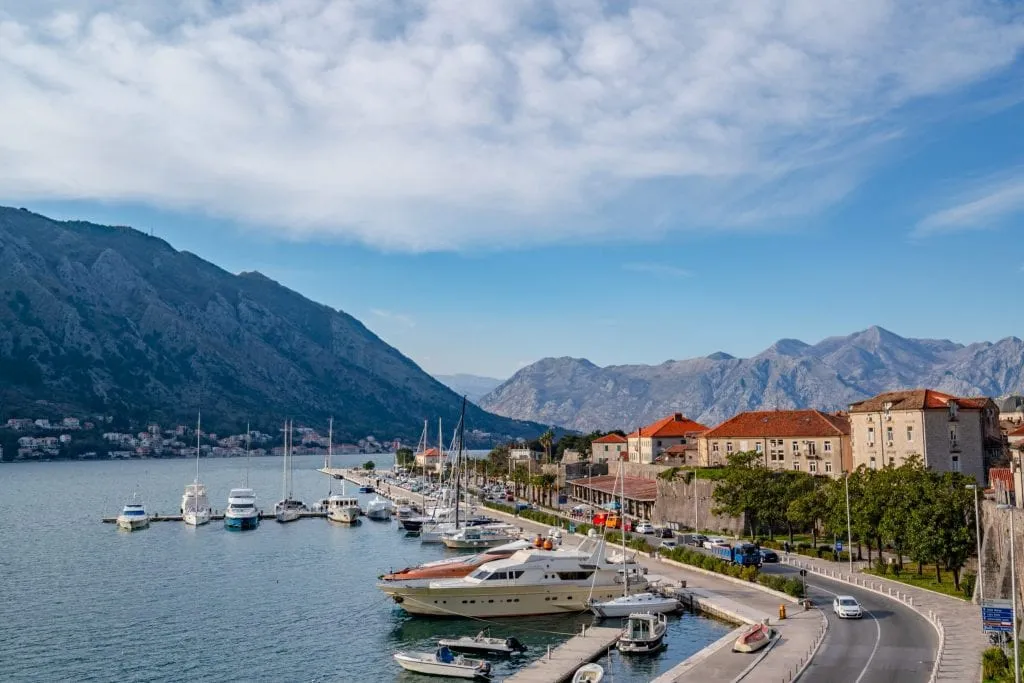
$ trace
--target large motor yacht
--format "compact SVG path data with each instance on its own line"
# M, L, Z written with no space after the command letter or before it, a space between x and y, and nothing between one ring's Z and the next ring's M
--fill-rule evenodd
M147 513L143 504L138 498L137 494L133 494L132 501L126 504L123 509L121 514L117 517L117 524L120 529L131 531L148 528L150 523L150 517Z
M225 529L242 530L256 529L259 525L260 518L258 509L256 507L256 497L254 491L249 488L236 488L229 491L228 505L225 511L224 520Z
M329 520L346 524L357 524L360 520L361 509L357 498L334 494L327 499L327 505L326 512Z
M403 582L418 581L419 585L426 586L432 580L464 577L484 564L509 557L517 551L533 547L529 541L515 541L505 545L489 549L479 554L442 559L403 569L380 577L382 581L393 582Z
M429 581L425 587L417 582L381 582L378 587L409 613L420 615L480 617L502 617L581 612L587 610L589 600L609 600L621 595L626 577L617 565L605 558L605 543L603 538L587 538L574 550L547 550L535 548L517 551L507 559L485 563L463 579ZM634 563L627 571L636 573L628 578L630 588L640 591L647 587L646 579Z

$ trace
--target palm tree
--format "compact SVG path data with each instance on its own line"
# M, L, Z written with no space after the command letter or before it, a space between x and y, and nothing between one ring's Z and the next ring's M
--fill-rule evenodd
M545 463L551 463L551 448L553 443L554 437L553 431L550 428L542 434L537 440L541 443L545 450Z

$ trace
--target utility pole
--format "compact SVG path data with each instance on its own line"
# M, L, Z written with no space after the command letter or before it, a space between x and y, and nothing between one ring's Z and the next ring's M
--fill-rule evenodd
M852 576L853 570L852 547L852 528L849 497L849 480L850 472L846 472L846 476L844 480L845 484L845 489L846 507L848 527L848 550L849 570Z

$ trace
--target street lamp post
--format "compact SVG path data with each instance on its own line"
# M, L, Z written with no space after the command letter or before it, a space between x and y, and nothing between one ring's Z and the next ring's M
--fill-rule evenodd
M849 497L849 479L850 473L846 471L846 477L844 478L845 488L846 508L848 532L848 550L849 570L852 576L853 571L852 548L852 528Z
M977 577L979 592L979 603L984 604L984 580L982 560L982 548L980 534L980 524L978 494L978 486L975 484L967 484L966 488L972 491L974 496L975 518L976 533L977 555L978 568L977 569Z
M1013 506L1007 505L999 505L998 508L1007 511L1010 517L1010 552L1011 578L1011 599L1013 630L1011 634L1013 642L1014 651L1014 679L1015 683L1020 683L1019 645L1017 611L1017 582L1015 568L1015 531L1014 526L1015 510Z

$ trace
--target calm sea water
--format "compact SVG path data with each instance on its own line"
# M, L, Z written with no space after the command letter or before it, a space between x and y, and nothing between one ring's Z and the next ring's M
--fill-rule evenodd
M404 672L390 658L399 649L432 649L438 636L472 634L486 626L479 621L411 618L374 588L378 574L454 553L436 545L423 545L396 530L396 524L368 521L350 528L308 518L285 526L265 520L255 532L226 532L218 522L196 529L177 522L157 523L142 532L125 533L99 519L115 515L137 487L150 512L177 513L182 489L194 476L194 460L147 460L143 461L0 464L0 681L379 681L426 682L432 679ZM729 626L687 614L671 621L668 650L655 658L611 658L613 682L646 681L725 634ZM509 619L491 625L493 635L515 635L530 647L532 657L563 641L591 617ZM204 459L201 474L216 510L225 508L228 489L243 484L244 460ZM259 497L259 508L270 509L281 494L280 458L255 458L250 461L249 482ZM329 481L314 470L323 463L318 456L295 457L294 490L307 503L327 495ZM365 462L367 456L336 457L337 467ZM497 681L515 670L513 663L496 664Z

